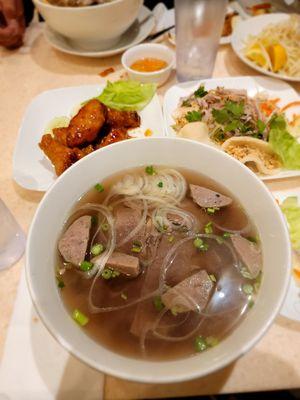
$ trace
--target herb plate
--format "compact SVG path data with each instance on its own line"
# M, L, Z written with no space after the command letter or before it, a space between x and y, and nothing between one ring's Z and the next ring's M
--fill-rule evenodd
M105 87L105 84L89 85L62 88L46 91L34 98L27 108L20 127L16 146L14 151L13 166L13 178L18 184L26 189L40 191L46 191L57 178L51 163L40 149L38 145L47 126L53 118L63 116L70 116L79 105L84 101L99 95ZM141 118L141 127L131 131L131 136L137 138L145 137L144 132L149 128L152 133L152 137L157 137L164 136L163 124L163 120L160 103L157 95L155 94L151 101L139 114Z
M280 314L290 319L295 320L300 322L300 286L298 286L294 277L292 275L289 286L285 301L281 309ZM294 196L298 197L298 205L300 198L300 189L290 189L292 190L277 191L273 191L272 193L276 200L281 204L287 197ZM293 258L293 263L292 268L296 268L296 263L298 263L298 268L299 270L300 259L300 255L295 255Z
M230 77L186 82L177 84L171 87L165 94L163 107L164 115L164 120L166 135L170 137L175 137L176 133L172 126L174 124L174 120L172 116L181 98L189 95L197 89L200 85L204 85L206 90L213 89L220 86L230 89L247 89L248 96L252 97L261 92L265 93L271 98L279 98L278 106L282 107L291 102L296 101L300 101L300 97L294 89L288 83L271 78L257 76L249 77ZM300 170L283 170L278 173L273 175L258 175L261 179L266 180L280 179L300 176ZM294 113L296 112L300 113L300 107L298 108L290 108L285 113L288 119L291 119ZM211 145L217 147L222 151L220 147L211 142Z

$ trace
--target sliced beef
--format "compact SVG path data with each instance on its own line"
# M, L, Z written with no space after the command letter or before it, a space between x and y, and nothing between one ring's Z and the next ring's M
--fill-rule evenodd
M86 215L79 218L73 222L62 236L58 244L58 248L65 261L73 264L78 266L85 258L89 238L89 234L91 226L91 216Z
M117 245L125 239L137 226L140 221L141 217L141 213L139 210L123 206L121 206L116 209L115 214L115 219L116 239Z
M232 203L232 199L224 195L201 186L190 184L190 188L191 194L193 201L201 207L205 208L216 207L224 207L229 205Z
M120 128L120 127L129 129L132 128L136 128L140 126L140 122L141 122L140 118L137 112L135 111L121 111L109 108L107 108L107 118L106 123L110 126L114 128Z
M232 243L240 258L245 265L248 269L253 278L257 277L262 267L262 256L260 248L255 244L243 237L239 235L234 235L231 237Z
M205 270L202 270L189 277L170 289L162 295L162 301L166 308L170 309L174 309L178 312L185 312L194 310L197 311L202 311L206 306L210 298L213 287L213 283Z
M140 272L140 268L139 261L138 257L133 256L125 254L126 253L117 252L113 252L113 253L109 258L106 264L106 267L110 268L128 276L133 277L134 277L138 276Z

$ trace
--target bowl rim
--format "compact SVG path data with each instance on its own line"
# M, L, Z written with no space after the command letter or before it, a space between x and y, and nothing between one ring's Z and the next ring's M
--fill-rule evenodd
M256 331L252 338L241 345L239 349L231 352L217 362L217 366L213 363L203 371L196 369L183 371L179 374L168 374L160 376L148 374L148 376L135 376L125 370L116 370L103 362L99 365L97 361L92 359L79 349L74 349L69 342L56 328L41 305L40 305L35 297L35 292L30 274L30 256L31 238L35 223L46 199L50 196L53 189L64 177L71 174L73 170L80 169L81 164L99 156L101 153L109 151L114 147L122 146L129 141L124 141L113 144L88 155L72 166L53 183L39 204L32 220L29 231L26 249L26 260L25 265L27 286L34 306L43 323L52 336L71 354L81 361L99 371L129 381L145 383L170 383L181 382L203 377L219 370L225 367L242 356L257 344L269 329L278 313L281 307L287 292L290 279L290 272L288 266L281 287L281 292L268 317L265 321ZM255 173L235 159L228 155L208 145L196 142L190 139L163 137L158 138L154 138L132 139L135 141L157 141L155 142L164 141L184 141L205 148L211 152L218 153L243 169L254 178L274 206L283 229L283 238L285 242L282 248L285 249L285 261L286 265L290 266L292 253L291 249L287 224L274 197L261 180L257 177ZM182 359L169 361L145 361L152 366L166 364L176 361L187 361L192 357L187 357ZM125 356L120 357L124 359L134 361L138 363L143 361ZM107 349L114 356L120 356L119 354ZM106 347L101 345L103 348L108 349Z
M130 73L140 77L154 77L164 73L170 70L174 67L175 63L175 56L173 51L167 46L162 44L156 43L142 43L128 49L122 54L121 61L123 67ZM150 72L143 72L135 70L130 67L125 60L128 55L132 52L137 49L146 48L151 48L149 47L158 48L159 48L163 50L171 55L171 62L167 64L167 66L166 67L156 71Z
M43 0L33 0L34 3L43 7L47 9L49 9L64 10L65 12L69 11L80 12L80 10L82 10L93 9L91 10L102 8L107 8L113 4L118 3L124 2L127 0L113 0L107 3L98 4L74 7L70 6L63 6L53 5Z

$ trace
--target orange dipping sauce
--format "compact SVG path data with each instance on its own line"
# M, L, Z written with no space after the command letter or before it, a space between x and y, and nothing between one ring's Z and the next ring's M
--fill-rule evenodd
M130 68L139 72L153 72L158 71L167 67L168 63L163 60L158 59L154 58L143 58L138 60L137 60L132 64L131 64Z

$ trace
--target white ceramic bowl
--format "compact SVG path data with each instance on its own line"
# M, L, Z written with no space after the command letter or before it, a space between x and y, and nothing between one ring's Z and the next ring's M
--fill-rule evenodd
M169 77L175 62L175 58L174 53L171 49L164 45L158 44L147 43L135 46L127 50L123 55L121 60L123 65L124 69L128 72L130 79L136 80L145 83L156 83L159 87L166 82ZM143 58L157 58L164 61L168 64L166 68L153 72L141 72L134 70L130 68L133 62Z
M42 0L33 0L38 10L46 21L47 25L55 31L71 40L73 44L83 49L96 51L107 49L114 45L118 41L120 37L132 24L137 17L143 2L142 0L115 0L109 3L105 3L97 5L81 7L64 7L52 5Z
M254 173L227 154L208 146L185 139L171 138L134 139L113 144L91 154L77 163L60 176L43 198L34 217L29 233L27 245L26 266L27 280L31 295L38 312L48 329L64 347L77 357L91 366L106 373L130 380L157 383L181 381L205 375L225 366L248 351L262 336L270 326L278 312L284 299L289 280L291 257L288 231L282 214L272 195ZM217 346L204 353L177 361L155 362L127 358L114 353L94 341L74 322L62 303L56 283L54 270L57 239L63 224L75 202L96 183L113 174L128 168L149 164L188 168L208 176L228 188L242 204L257 228L262 242L264 269L262 282L259 294L254 306L234 332Z

